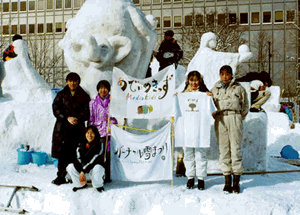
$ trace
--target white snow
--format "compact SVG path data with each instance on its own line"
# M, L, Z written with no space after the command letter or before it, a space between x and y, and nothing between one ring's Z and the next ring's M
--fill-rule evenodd
M299 196L300 184L299 179L300 173L285 173L271 174L243 175L241 179L242 194L230 194L226 195L222 191L224 184L223 176L208 176L206 180L206 190L200 191L196 188L192 190L186 189L186 178L178 178L174 177L174 185L171 187L171 181L140 183L135 183L115 181L105 185L105 191L100 193L90 186L84 190L80 190L74 193L72 190L72 184L68 184L57 186L51 184L51 180L55 178L57 169L51 164L38 167L36 164L20 165L17 164L17 152L13 150L0 157L1 166L0 167L0 184L13 184L35 186L41 190L38 192L23 190L19 190L11 203L14 209L19 207L28 211L28 214L89 214L93 215L98 214L131 214L135 215L168 214L188 214L192 215L205 214L226 214L230 215L234 214L238 215L245 214L250 215L264 214L281 215L285 214L294 215L299 214L300 208L300 194ZM298 167L283 163L274 158L269 158L269 170L298 170L300 171ZM13 188L0 188L0 206L5 206L12 192ZM0 214L10 214L4 212Z

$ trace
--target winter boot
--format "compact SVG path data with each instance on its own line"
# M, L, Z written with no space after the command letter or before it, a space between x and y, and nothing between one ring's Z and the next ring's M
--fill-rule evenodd
M198 179L198 185L197 186L199 190L204 190L205 188L205 187L204 183L205 185L204 180Z
M188 179L187 186L188 189L192 189L194 186L194 178L190 179Z
M97 188L96 188L99 193L100 191L100 193L104 191L104 187L99 187Z
M231 175L225 175L225 185L223 189L224 192L227 193L231 193L232 192L232 188L231 183L232 183L232 179Z
M234 175L233 180L233 185L232 189L233 193L238 194L240 193L240 184L239 186L240 179L240 175Z

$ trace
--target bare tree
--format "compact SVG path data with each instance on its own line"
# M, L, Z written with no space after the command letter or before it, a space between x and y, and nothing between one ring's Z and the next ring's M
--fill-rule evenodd
M261 30L253 41L251 48L254 49L256 49L256 51L252 52L255 54L254 55L251 60L251 62L255 62L255 64L251 64L252 66L251 70L257 72L266 71L269 66L268 65L270 61L270 47L272 39L272 36L266 33L265 31Z
M53 87L59 87L63 86L62 80L63 82L64 76L62 67L63 59L63 55L62 51L59 51L58 46L58 41L53 40L50 36L43 35L36 38L34 37L29 37L27 41L28 45L28 50L30 58L35 68L44 79L48 83Z
M180 63L187 66L194 56L198 50L200 46L200 41L203 34L207 32L212 32L216 34L217 38L217 44L216 51L233 51L237 52L239 45L246 43L246 40L242 38L243 33L246 31L246 27L239 25L239 20L235 17L230 17L230 13L225 13L220 16L218 16L218 20L214 20L214 17L216 17L216 14L210 14L205 18L200 14L196 13L192 13L185 18L191 18L185 24L182 28L183 34L182 39L183 43L183 47L184 53L183 58Z

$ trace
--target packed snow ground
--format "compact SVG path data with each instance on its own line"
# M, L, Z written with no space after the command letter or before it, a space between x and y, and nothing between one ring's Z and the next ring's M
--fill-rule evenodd
M16 152L6 153L0 159L1 164L0 169L0 184L13 184L35 186L41 190L37 192L26 190L19 190L13 200L12 203L13 208L21 208L27 210L31 214L39 214L44 215L49 214L96 215L94 214L147 215L153 215L183 214L196 215L200 214L215 215L261 215L259 214L268 215L295 215L300 213L300 172L292 173L265 174L255 175L243 175L241 179L241 194L231 194L227 195L222 192L224 184L224 180L223 176L210 176L205 180L206 184L206 190L200 191L196 188L192 190L186 189L186 178L180 178L174 177L174 183L172 188L171 181L144 183L132 183L116 181L105 185L105 192L100 193L91 187L74 193L72 190L72 184L68 184L57 186L51 184L51 180L55 178L57 170L53 164L45 165L39 167L35 164L22 165L18 165ZM300 170L297 166L294 166L281 162L277 158L269 157L268 170ZM0 207L5 207L13 189L11 188L0 188ZM0 214L10 214L5 211Z

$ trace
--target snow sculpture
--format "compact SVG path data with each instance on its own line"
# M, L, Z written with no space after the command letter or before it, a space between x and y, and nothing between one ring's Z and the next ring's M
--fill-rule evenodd
M15 149L21 144L27 144L36 150L40 150L49 153L51 148L51 137L55 119L52 113L52 95L50 87L34 68L28 56L28 52L26 42L22 40L16 40L13 43L17 57L10 60L1 65L1 75L3 96L0 100L0 112L2 113L0 119L0 146L1 154L4 155L9 151Z
M65 53L65 58L69 68L73 72L77 72L82 78L81 86L93 97L96 95L96 85L100 79L106 79L111 83L112 68L115 66L119 68L129 75L138 78L144 78L149 64L150 58L156 42L157 35L155 31L156 25L156 21L155 17L151 15L145 16L145 14L135 7L131 0L87 0L78 12L75 18L68 21L67 26L68 30L65 36L60 42L60 47L64 49Z
M211 49L216 48L216 34L209 32L203 34L201 38L201 42L200 47L195 55L189 64L187 71L197 70L203 75L205 83L208 89L211 89L214 85L219 79L219 69L224 65L231 65L234 74L236 72L236 68L238 64L245 61L251 59L252 55L247 45L241 45L239 48L238 53L234 53L218 52Z
M29 59L27 46L25 41L21 40L17 40L13 42L14 50L18 56L4 63L4 68L2 86L3 93L7 97L12 97L15 101L22 102L28 102L29 100L42 101L51 101L51 91L50 87L46 82L39 74L35 69Z

